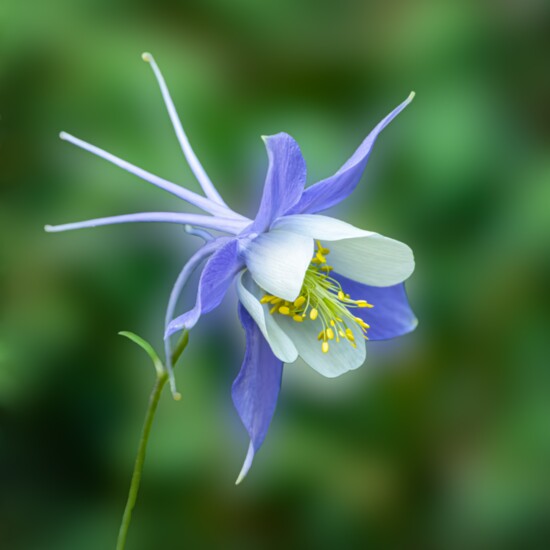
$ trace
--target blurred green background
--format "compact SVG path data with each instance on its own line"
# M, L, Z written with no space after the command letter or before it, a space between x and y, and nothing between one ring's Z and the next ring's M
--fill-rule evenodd
M269 434L248 478L236 489L233 484L246 452L247 436L231 406L230 385L240 366L244 345L232 298L196 328L177 375L182 402L162 396L127 548L548 548L550 543L550 153L550 6L546 0L329 2L324 0L261 2L254 0L158 1L55 0L40 2L1 1L0 12L0 549L102 549L114 546L153 373L145 355L116 332L130 329L159 345L165 305L171 285L183 262L200 243L177 227L144 224L48 235L42 225L145 210L178 210L183 202L56 138L62 129L169 179L198 190L181 155L150 68L139 57L149 49L160 64L195 150L231 207L253 214L263 183L267 159L259 135L287 131L299 141L308 164L310 183L331 174L343 163L372 127L414 89L417 99L381 135L355 195L332 214L404 241L414 248L418 268L407 286L420 323L416 332L398 341L370 345L367 366L334 380L323 379L302 365L286 367L280 403Z

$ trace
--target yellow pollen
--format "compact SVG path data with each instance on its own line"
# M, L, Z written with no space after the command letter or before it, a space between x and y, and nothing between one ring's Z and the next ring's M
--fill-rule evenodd
M319 251L316 254L316 258L319 262L320 263L326 263L326 259L324 255Z
M331 340L334 339L334 333L332 329L331 328L327 328L326 331L327 338Z
M300 315L295 314L294 316L293 314L293 320L296 322L303 322L304 318Z
M318 316L318 310L315 308L313 308L310 313L310 319L312 320L316 320Z
M346 297L343 291L340 290L338 293L338 299L342 301L346 298Z
M329 345L328 342L324 341L322 345L322 352L324 353L328 353L329 349Z
M284 315L289 315L290 311L289 307L285 306L282 306L278 308L279 313L280 313Z
M297 308L301 307L306 301L306 298L303 296L299 296L294 302L294 306Z
M270 302L274 297L266 294L261 298L260 303L264 304Z
M357 300L356 303L357 306L361 308L370 308L374 307L373 305L369 303L365 300Z
M328 255L330 253L330 249L323 247L319 240L318 242L317 240L317 244L319 252L324 255Z
M370 327L370 325L369 325L362 320L362 319L358 317L354 317L355 321L364 329L369 329Z
M345 332L347 338L351 341L355 341L355 338L353 333L350 328L347 328Z
M325 335L325 331L323 330L319 332L317 339L319 340L324 339Z
M272 314L272 315L277 311L278 307L276 304L275 306L273 306L270 310L270 314Z

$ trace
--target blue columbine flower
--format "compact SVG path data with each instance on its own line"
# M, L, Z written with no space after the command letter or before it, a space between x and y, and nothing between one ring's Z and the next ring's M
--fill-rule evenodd
M414 270L412 250L403 243L320 214L348 197L359 182L376 139L381 131L412 101L413 93L378 124L349 159L334 175L306 188L306 165L296 141L286 133L264 137L269 163L262 199L255 219L251 220L231 210L218 193L193 151L179 119L162 75L152 56L147 53L142 56L153 69L183 153L204 192L202 196L152 174L66 133L60 133L62 138L107 160L201 209L208 214L191 214L175 212L145 212L46 227L51 232L130 222L165 222L185 225L188 232L202 237L206 243L186 263L176 281L168 303L165 328L166 360L170 359L170 337L176 332L193 327L203 315L219 306L234 279L239 299L239 317L246 334L246 349L243 364L232 388L233 402L250 437L249 449L237 483L245 476L265 437L276 406L284 363L293 363L299 356L311 367L326 377L335 377L363 365L366 356L365 340L382 340L402 335L414 329L417 321L408 303L403 283ZM174 316L177 301L191 274L202 265L195 306L180 316ZM168 363L173 393L175 386L172 370ZM216 238L208 230L217 231Z

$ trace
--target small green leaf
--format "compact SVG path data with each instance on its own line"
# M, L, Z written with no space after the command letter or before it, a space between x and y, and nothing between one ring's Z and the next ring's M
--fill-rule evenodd
M152 345L142 338L134 333L129 331L122 331L117 334L125 337L129 339L135 343L139 346L148 354L152 361L158 376L161 376L165 374L165 369L163 364L158 355L154 349Z

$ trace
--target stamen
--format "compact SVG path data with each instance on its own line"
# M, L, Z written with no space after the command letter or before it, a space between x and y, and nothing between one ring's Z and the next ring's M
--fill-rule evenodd
M369 308L374 306L364 299L354 300L345 292L338 281L328 275L333 268L326 263L330 250L317 241L317 249L306 272L303 285L299 296L292 302L267 294L260 299L261 303L273 304L270 312L292 317L293 321L300 323L307 319L320 322L322 329L318 334L317 338L321 343L321 351L327 354L330 348L329 341L341 342L346 340L355 350L356 346L356 334L351 327L356 326L361 330L362 336L366 339L366 332L370 327L362 318L355 316L350 312L351 308Z
M326 263L326 258L319 250L316 254L316 258L319 262L320 263Z

